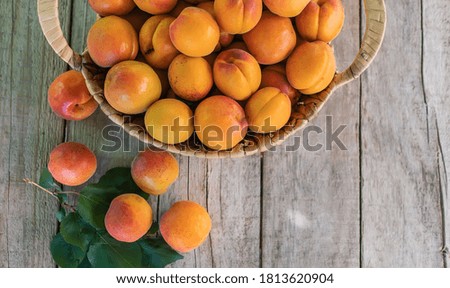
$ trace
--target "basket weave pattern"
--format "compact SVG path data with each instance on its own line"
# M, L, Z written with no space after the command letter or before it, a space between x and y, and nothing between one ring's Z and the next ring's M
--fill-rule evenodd
M37 0L39 20L46 39L57 54L74 69L81 71L85 78L89 90L106 116L132 136L146 143L173 153L204 158L237 158L251 155L262 152L282 143L291 135L302 129L310 121L316 116L330 97L335 89L357 78L366 70L373 60L381 46L386 26L386 14L384 0L364 0L366 20L366 29L359 52L351 65L341 73L337 73L328 87L320 93L313 95L302 95L297 104L292 110L290 119L284 127L275 133L265 134L247 134L244 140L232 149L224 151L213 151L204 146L194 137L185 142L174 145L168 145L155 140L146 132L142 115L125 115L119 112L109 105L103 94L103 85L107 69L99 68L91 59L87 50L80 55L73 51L68 44L63 34L58 15L58 0Z

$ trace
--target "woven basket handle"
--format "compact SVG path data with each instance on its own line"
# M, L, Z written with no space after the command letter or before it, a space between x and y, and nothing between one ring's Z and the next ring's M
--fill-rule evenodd
M347 69L340 73L338 73L335 79L335 84L337 88L359 77L369 66L375 57L381 46L384 37L386 25L386 12L384 0L364 0L365 13L366 17L366 28L364 36L362 40L361 47L356 57L351 65Z
M43 32L48 42L61 59L65 61L71 68L76 70L80 70L82 61L81 56L75 52L73 50L69 45L64 35L60 24L58 10L58 0L37 0L38 14L40 24Z

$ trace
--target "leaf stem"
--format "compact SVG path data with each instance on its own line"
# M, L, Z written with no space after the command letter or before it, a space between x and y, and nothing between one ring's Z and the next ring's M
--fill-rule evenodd
M47 193L58 200L59 202L59 199L55 193L50 191L47 189L41 186L30 179L28 178L24 178L23 180L25 183L30 184L38 188Z
M58 194L62 194L71 195L69 194L80 196L80 193L79 192L71 191L61 191L57 192L54 193Z

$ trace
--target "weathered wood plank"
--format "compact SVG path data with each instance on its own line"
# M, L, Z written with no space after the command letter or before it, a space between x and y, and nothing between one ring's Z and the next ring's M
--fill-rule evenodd
M260 254L259 250L260 234L260 161L258 156L249 158L233 160L229 159L219 160L211 160L191 158L185 158L179 163L188 162L189 171L184 171L189 178L181 181L186 182L188 189L183 191L175 189L161 197L160 208L160 214L168 209L173 202L184 199L188 199L199 203L208 209L212 219L213 226L210 235L203 245L194 251L185 255L185 259L176 263L173 267L258 267Z
M423 92L421 73L421 48L422 43L421 16L421 1L386 1L388 14L388 24L384 44L379 56L362 79L361 124L362 217L362 267L443 267L443 260L440 252L442 241L439 174L436 157L438 151L432 131L433 117L427 106L427 99Z
M63 122L52 113L47 103L47 90L50 82L67 67L54 53L45 40L38 22L36 1L0 1L0 30L1 44L0 60L1 64L0 129L3 134L1 138L0 169L0 267L54 267L48 244L57 230L57 222L54 216L57 206L53 199L30 186L26 186L22 179L26 177L38 180L41 168L46 165L49 151L63 138ZM70 17L70 1L66 1L59 6L62 17ZM65 24L62 31L69 31Z
M359 82L354 81L335 92L318 117L302 132L295 135L295 139L289 139L278 151L265 153L263 163L262 260L263 267L359 267L359 143L358 139L359 119ZM360 9L358 1L344 1L346 18L343 31L333 44L340 71L350 64L355 56L359 47L359 39ZM326 143L331 140L328 133L332 133L341 125L346 125L339 138L348 150L342 150L334 143L329 150ZM312 131L305 133L313 127L323 130L322 134ZM323 145L320 149L305 146L305 139L310 146Z
M450 167L450 115L448 112L450 105L450 99L449 95L450 87L450 52L449 48L450 42L450 23L448 19L448 12L450 9L450 5L449 1L443 0L432 0L422 1L423 9L423 22L422 30L423 44L422 73L425 97L428 107L430 117L430 121L435 121L429 124L435 127L435 134L438 147L437 162L440 185L441 202L444 225L444 230L442 242L444 262L448 267L449 258L448 250L450 235L450 199L448 195L449 189L450 170L447 169Z

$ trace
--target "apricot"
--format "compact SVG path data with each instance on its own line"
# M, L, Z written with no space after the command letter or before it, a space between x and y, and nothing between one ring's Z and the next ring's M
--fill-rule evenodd
M81 73L77 71L71 70L60 75L53 81L48 90L48 102L53 112L60 117L67 120L82 120L87 118L94 113L98 106L98 105L94 98L91 96L85 83L85 79Z
M308 95L317 93L325 89L329 85L333 78L336 70L336 64L334 54L332 48L327 43L320 41L313 42L305 42L301 44L295 49L287 60L286 69L286 75L290 84L304 94Z
M225 96L217 95L219 96L212 96L205 99L200 103L195 111L194 118L195 128L196 134L201 142L208 147L214 150L225 150L230 149L237 145L246 135L248 127L248 123L243 108L234 100Z
M193 101L197 101L203 99L209 92L213 85L213 77L210 65L204 58L198 57L191 57L180 54L172 62L168 70L168 76L170 85L176 95L186 100Z
M141 190L152 195L160 195L166 192L167 190L178 177L179 173L179 169L178 162L172 154L164 151L159 151L145 150L144 152L140 152L134 159L131 165L131 174L134 181Z
M119 15L123 15L127 14L133 10L136 6L133 0L88 0L89 4L94 11L98 14L102 16Z
M291 103L289 97L277 88L271 87L267 87L261 89L251 96L245 107L245 111L249 124L249 128L256 133L267 133L274 132L280 129L288 122L291 112Z
M222 30L219 26L220 30L220 34L219 43L218 47L216 47L216 50L221 50L222 47L225 47L231 44L234 38L234 35L226 32ZM209 13L214 17L212 18L216 18L214 8L214 1L205 1L207 2L202 2L197 5L197 7L203 9Z
M137 33L139 33L141 29L144 24L151 16L151 15L137 8L135 8L129 13L125 15L124 15L120 17L128 21L134 28Z
M222 30L231 34L243 34L253 29L260 20L263 8L262 0L214 0L214 8L217 21Z
M216 85L225 95L237 100L244 100L251 96L252 93L256 92L261 82L261 70L259 65L255 58L250 54L243 50L237 49L230 49L222 52L218 55L214 63L213 70L214 81Z
M186 104L179 100L175 99L162 99L155 102L147 111L144 119L147 132L155 139L160 142L167 144L177 144L186 141L192 134L194 130L193 119L193 114L190 108Z
M345 17L344 8L341 0L312 0L295 20L296 26L299 33L306 41L313 41L320 40L325 42L329 42L336 38L343 26Z
M169 32L169 26L176 18L165 15L157 15L148 19L143 26L139 34L139 40L141 52L152 67L162 69L167 69L172 61L179 53L177 49L173 45L170 39Z
M283 17L294 17L300 14L310 1L311 0L282 0L284 1L276 0L263 0L264 3L267 8L273 13Z
M281 64L276 64L274 65L268 66L262 70L262 75L260 88L271 87L275 87L279 89L288 96L290 100L292 105L296 104L300 96L299 92L294 88L290 84L286 76L285 66Z
M145 112L152 103L159 99L162 89L161 82L155 71L148 65L144 63L136 61L124 61L112 67L108 72L105 79L104 90L105 97L109 104L118 111L127 114L137 114Z
M205 56L213 52L219 41L220 35L219 27L213 17L208 12L203 9L192 7L186 7L169 27L170 38L174 46L182 53L188 56L195 57L200 57Z
M135 59L139 50L138 37L136 32L132 25L127 21L117 16L107 16L96 21L91 28L87 37L87 45L89 54L94 62L101 67L110 67L122 61Z
M67 142L59 145L52 150L49 157L48 169L54 179L63 185L76 186L83 184L89 180L94 174L97 168L97 159L93 152L83 144L74 142Z
M170 246L175 250L182 253L188 252L200 246L207 238L211 229L211 219L205 208L198 204L192 201L180 201L173 204L163 215L160 222L160 231L162 236L169 246Z
M130 243L138 240L148 232L152 224L152 211L151 207L145 199L137 194L130 193L120 195L113 199L105 216L104 222L107 232L115 239L122 242L126 242Z
M260 64L270 65L280 62L287 58L295 47L296 43L296 34L290 19L276 15L268 11L264 11L260 20L253 30L243 35L243 38L250 52Z
M167 13L171 11L176 5L177 4L177 0L134 0L135 4L142 10L146 12L154 15Z

